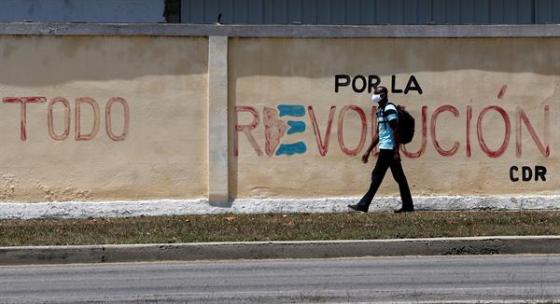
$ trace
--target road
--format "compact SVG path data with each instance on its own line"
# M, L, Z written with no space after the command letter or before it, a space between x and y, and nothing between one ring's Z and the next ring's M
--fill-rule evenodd
M331 303L374 302L401 302L426 303L454 301L478 302L512 300L526 300L530 302L560 300L560 255L502 255L498 256L461 256L403 257L290 260L261 260L96 264L28 266L0 266L0 303L74 303L78 302L143 303L274 303L327 302Z

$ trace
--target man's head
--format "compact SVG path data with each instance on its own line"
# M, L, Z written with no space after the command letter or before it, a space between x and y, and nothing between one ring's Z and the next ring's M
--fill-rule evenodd
M374 94L372 97L372 101L376 102L381 105L385 104L388 100L387 98L388 92L387 88L383 86L377 86L375 89Z

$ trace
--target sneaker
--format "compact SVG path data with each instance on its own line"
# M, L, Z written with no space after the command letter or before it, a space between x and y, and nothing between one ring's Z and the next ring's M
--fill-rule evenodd
M398 213L413 212L414 210L414 208L412 207L406 207L408 208L403 207L403 208L396 210L394 210L394 213Z
M368 212L367 208L364 208L359 205L360 204L356 204L354 205L348 205L348 208L352 210L353 211L358 212L362 212L366 213Z

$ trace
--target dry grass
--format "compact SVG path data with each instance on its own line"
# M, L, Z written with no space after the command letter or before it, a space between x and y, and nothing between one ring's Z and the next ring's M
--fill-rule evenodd
M223 215L201 216L150 217L108 219L60 220L0 220L0 246L86 244L166 243L185 242L238 241L305 240L366 239L439 237L501 235L560 235L560 212L418 212L411 214L372 213L368 214L300 214Z

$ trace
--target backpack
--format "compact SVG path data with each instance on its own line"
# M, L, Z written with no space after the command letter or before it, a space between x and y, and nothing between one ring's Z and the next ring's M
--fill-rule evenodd
M399 137L398 142L401 144L406 144L411 142L414 136L415 126L415 120L413 116L402 106L393 104L397 108L398 116L398 129Z

